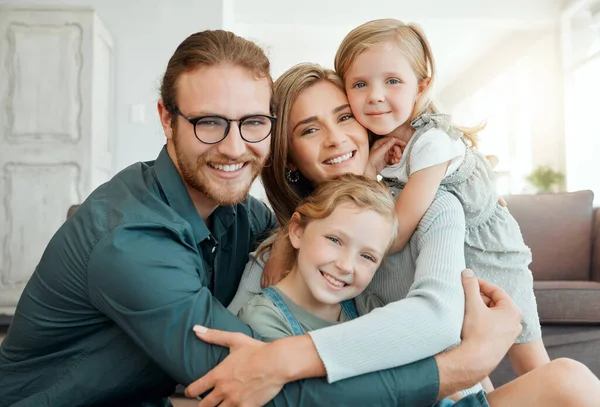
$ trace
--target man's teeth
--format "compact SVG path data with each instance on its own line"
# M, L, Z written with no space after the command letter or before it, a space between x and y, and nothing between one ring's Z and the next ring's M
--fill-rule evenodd
M325 164L338 164L347 160L351 158L353 154L354 153L350 152L342 156L329 160L325 161Z
M336 279L335 279L329 275L324 273L322 273L325 279L331 283L333 285L339 287L344 287L346 284L343 282Z
M226 172L233 172L238 170L242 168L244 164L244 163L235 164L229 165L220 165L209 163L210 166L215 169Z

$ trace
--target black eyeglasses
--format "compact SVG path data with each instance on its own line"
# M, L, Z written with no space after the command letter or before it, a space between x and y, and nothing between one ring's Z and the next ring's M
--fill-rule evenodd
M230 130L231 122L238 122L239 131L243 140L249 143L257 143L264 140L271 134L272 128L277 118L266 115L251 115L245 116L239 119L229 119L218 115L202 116L192 118L185 116L176 106L173 112L182 117L194 126L194 132L197 139L203 143L208 144L214 144L218 143L226 138Z

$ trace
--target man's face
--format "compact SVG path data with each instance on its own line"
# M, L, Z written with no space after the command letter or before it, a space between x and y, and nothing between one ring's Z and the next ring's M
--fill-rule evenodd
M241 138L237 122L232 122L227 137L217 144L204 144L195 137L193 125L178 115L176 129L170 126L171 115L160 107L162 123L168 140L170 154L185 183L215 205L231 205L242 201L247 195L252 183L261 170L269 150L269 137L257 143L248 143ZM227 65L217 65L198 69L181 75L177 83L177 106L184 116L194 118L199 116L216 115L231 119L238 119L250 115L270 115L271 88L267 78L257 79L250 71L242 67Z

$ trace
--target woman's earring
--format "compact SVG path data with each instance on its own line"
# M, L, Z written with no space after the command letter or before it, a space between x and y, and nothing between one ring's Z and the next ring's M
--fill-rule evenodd
M293 171L288 168L286 168L285 171L285 177L288 182L292 183L296 183L299 179L299 172L297 171Z

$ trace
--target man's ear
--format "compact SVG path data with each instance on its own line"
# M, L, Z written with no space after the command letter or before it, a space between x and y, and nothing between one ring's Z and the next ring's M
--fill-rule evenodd
M301 224L301 216L298 212L294 212L289 222L288 227L288 232L290 241L292 245L295 249L300 249L300 244L301 238L305 228Z
M168 140L173 140L173 131L171 122L172 120L172 116L170 112L166 108L162 99L158 99L157 107L160 119L165 135Z

